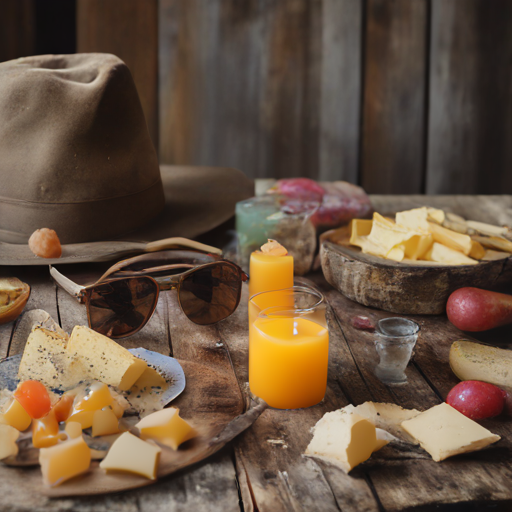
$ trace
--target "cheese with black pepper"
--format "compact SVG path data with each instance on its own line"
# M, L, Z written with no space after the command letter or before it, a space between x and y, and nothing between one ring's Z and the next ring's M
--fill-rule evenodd
M51 389L68 389L77 385L83 372L83 364L76 355L69 352L66 347L67 339L55 332L36 326L32 331L27 340L18 372L18 378L22 381L31 379L39 381Z
M146 369L148 365L142 360L138 358L114 341L84 326L75 326L67 344L67 351L77 355L83 361L83 369L86 380L96 380L123 390L129 390Z

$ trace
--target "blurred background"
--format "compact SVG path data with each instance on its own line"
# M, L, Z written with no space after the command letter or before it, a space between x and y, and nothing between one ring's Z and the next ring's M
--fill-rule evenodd
M421 194L512 194L512 0L0 0L0 61L38 53L110 52L117 55L129 65L139 92L150 131L162 163L229 166L238 168L252 178L275 178L303 176L321 180L344 180L362 185L368 193Z

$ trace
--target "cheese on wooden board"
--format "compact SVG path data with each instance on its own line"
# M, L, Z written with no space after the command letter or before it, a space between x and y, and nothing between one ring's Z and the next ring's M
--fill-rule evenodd
M183 419L179 415L179 410L171 407L153 413L147 416L134 426L139 429L141 439L154 439L163 444L177 450L179 445L197 435L196 430Z
M425 258L427 260L449 265L471 265L478 264L477 260L472 259L458 251L437 242L434 242L432 248L426 253Z
M66 349L67 339L57 333L40 327L35 327L28 337L20 364L18 374L19 381L30 380L37 380L51 389L56 388L68 389L74 386L80 381L79 377L83 372L82 363Z
M317 423L314 428L314 435L304 454L324 458L335 463L347 473L357 465L367 460L373 452L383 447L388 441L377 438L375 424L359 415L342 410L337 410L325 414Z
M14 397L10 404L7 408L5 412L1 415L3 420L2 422L15 428L19 431L24 431L31 425L32 419L28 413Z
M97 380L116 387L122 390L128 390L142 374L147 367L146 363L135 356L111 339L83 326L75 326L70 337L67 347L68 351L81 357L85 363L84 370L88 378L92 380Z
M16 442L19 436L19 431L15 428L9 425L0 424L0 461L8 457L17 455L19 450Z
M85 442L81 434L79 438L69 439L61 443L51 447L41 449L39 455L39 462L41 466L44 484L51 487L59 485L67 480L85 472L89 469L91 460L91 451Z
M372 227L373 221L369 219L352 219L351 224L351 232L350 243L354 245L359 245L353 242L357 241L359 237L366 236L370 234Z
M443 403L433 407L413 418L402 423L402 427L419 442L422 448L426 450L435 461L441 461L447 458L458 454L472 452L483 448L499 440L500 436L494 434L458 411L446 403Z
M396 213L395 220L396 218L396 224L413 230L420 230L428 232L429 231L428 216L428 212L427 207L422 207Z
M100 467L108 471L123 471L138 474L152 480L156 479L159 459L161 451L159 447L142 440L128 432L126 432L119 436L112 445L105 459L100 463Z
M429 223L429 229L435 241L455 250L467 255L471 252L472 244L471 237L446 228L434 223Z

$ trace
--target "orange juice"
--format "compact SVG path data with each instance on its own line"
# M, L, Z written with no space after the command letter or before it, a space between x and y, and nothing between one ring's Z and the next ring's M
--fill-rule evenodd
M321 401L325 394L327 379L329 336L326 327L310 319L297 316L292 312L292 316L259 316L254 322L250 340L249 353L249 382L251 391L264 400L272 407L280 409L292 409L312 406Z
M283 256L276 256L259 252L254 252L251 254L250 267L249 296L251 297L256 294L264 291L277 290L288 288L293 286L293 257L289 255ZM280 304L269 304L267 307Z

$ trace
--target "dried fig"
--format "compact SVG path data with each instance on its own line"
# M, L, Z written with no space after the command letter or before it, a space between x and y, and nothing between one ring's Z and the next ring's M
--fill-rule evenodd
M30 286L16 278L0 278L0 325L15 320L20 315L23 310L30 295Z

